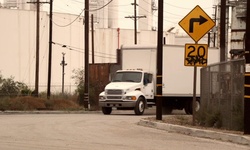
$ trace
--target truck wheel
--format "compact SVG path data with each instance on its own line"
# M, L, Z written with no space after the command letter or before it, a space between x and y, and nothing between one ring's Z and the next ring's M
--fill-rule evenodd
M102 107L102 110L103 114L107 115L111 114L112 110L112 107Z
M200 109L200 101L198 100L197 99L196 104L195 110L197 113Z
M140 97L139 98L136 103L136 105L134 109L135 114L138 115L142 115L144 113L145 107L145 103L144 98Z
M184 109L185 109L186 114L193 114L193 109L192 111L193 106L192 102L194 101L190 101L188 102L187 103ZM196 102L195 111L198 112L200 108L200 102L197 100Z

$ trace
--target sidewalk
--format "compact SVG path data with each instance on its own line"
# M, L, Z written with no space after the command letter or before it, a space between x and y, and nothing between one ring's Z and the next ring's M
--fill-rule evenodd
M214 131L198 129L194 128L177 125L170 124L166 123L152 121L144 119L142 119L138 122L138 126L139 125L147 127L154 128L166 131L171 132L179 133L196 137L202 138L206 138L210 139L219 140L226 142L230 142L234 143L239 144L250 146L250 136L248 135L242 135L226 133Z

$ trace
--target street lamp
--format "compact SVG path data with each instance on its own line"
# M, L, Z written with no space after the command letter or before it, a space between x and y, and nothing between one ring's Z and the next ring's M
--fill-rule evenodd
M62 67L62 93L64 96L64 77L65 73L64 72L64 67L68 64L66 63L65 62L65 54L67 53L62 53L63 57L61 63L60 64Z

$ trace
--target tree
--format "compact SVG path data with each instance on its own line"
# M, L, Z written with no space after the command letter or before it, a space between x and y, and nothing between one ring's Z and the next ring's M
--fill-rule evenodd
M76 93L78 93L78 99L79 105L83 105L84 97L84 81L85 83L84 76L84 70L82 69L76 69L74 71L73 69L74 76L73 74L72 79L76 80L75 81L76 86L77 84L77 88ZM101 85L102 85L102 82L98 81L96 82L90 82L89 85L89 99L90 109L93 110L97 110L99 107L99 101L98 97Z
M0 73L0 96L3 97L14 97L20 95L27 95L31 93L31 91L26 84L21 82L15 81L14 82L14 77L11 76L10 78L4 79L2 75Z
M82 105L83 105L84 95L84 70L79 68L80 69L75 69L73 70L74 76L73 74L72 79L76 80L75 81L76 86L77 85L76 93L78 93L79 94L78 99L79 104Z

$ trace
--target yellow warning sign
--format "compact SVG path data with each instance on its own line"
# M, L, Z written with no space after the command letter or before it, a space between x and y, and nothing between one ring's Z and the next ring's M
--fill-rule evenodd
M194 9L185 16L179 23L179 24L188 35L196 42L198 42L209 30L215 26L215 22L205 13L199 5L197 5Z
M187 66L207 66L208 50L208 45L206 44L185 44L185 52L184 65Z

